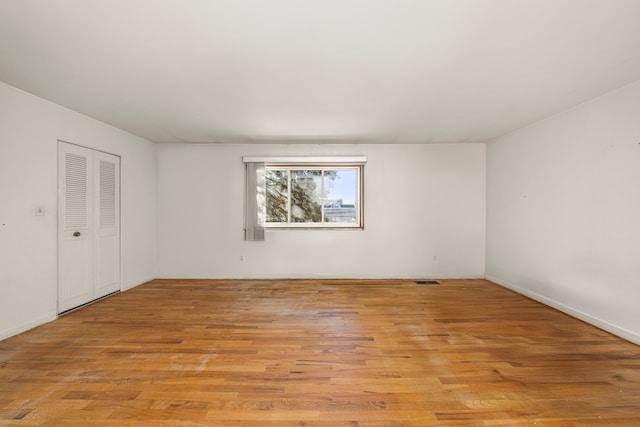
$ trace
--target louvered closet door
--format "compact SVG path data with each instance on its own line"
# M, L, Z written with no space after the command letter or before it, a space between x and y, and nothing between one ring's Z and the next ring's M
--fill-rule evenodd
M120 290L120 218L119 214L120 186L120 161L119 157L70 144L59 142L59 204L58 227L58 312L63 312Z
M120 170L119 157L100 152L94 152L94 178L96 183L95 187L98 193L96 199L96 208L94 212L95 260L95 266L96 298L104 296L116 291L120 290L120 243L119 208Z
M59 287L58 304L59 312L81 305L93 299L93 206L93 154L91 150L73 145L60 143L59 148L59 191L59 207L60 213L58 217L59 275Z

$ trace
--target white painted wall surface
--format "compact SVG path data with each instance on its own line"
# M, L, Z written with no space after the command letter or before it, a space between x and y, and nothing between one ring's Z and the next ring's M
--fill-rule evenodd
M487 149L487 278L544 302L635 342L640 342L640 83L633 84L491 142Z
M370 278L483 277L485 253L485 146L480 144L436 145L198 145L158 144L158 276L168 278ZM243 211L244 167L241 156L292 156L296 155L365 155L368 159L365 169L364 186L365 229L361 231L293 230L268 230L265 242L247 242L243 240Z
M122 263L123 288L128 289L155 277L155 249L156 169L155 150L152 143L22 91L0 82L0 340L55 318L57 309L57 139L120 155L122 159ZM33 216L35 206L45 206L45 216Z

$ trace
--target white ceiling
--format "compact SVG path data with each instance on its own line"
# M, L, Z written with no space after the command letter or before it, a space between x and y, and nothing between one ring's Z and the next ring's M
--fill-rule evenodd
M640 0L0 0L0 80L155 142L309 142L414 143L481 142L640 79Z

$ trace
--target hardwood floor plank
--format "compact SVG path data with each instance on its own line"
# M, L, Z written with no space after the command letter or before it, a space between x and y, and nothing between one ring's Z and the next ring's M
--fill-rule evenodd
M531 426L640 426L640 347L484 280L442 280L439 286L423 286L404 280L156 280L64 316L48 324L0 342L0 425L87 426L332 426Z

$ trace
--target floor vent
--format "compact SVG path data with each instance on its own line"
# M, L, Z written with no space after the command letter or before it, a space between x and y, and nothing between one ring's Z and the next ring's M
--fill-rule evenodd
M418 280L420 281L415 281L416 284L421 285L439 285L440 283L440 282L433 280Z

